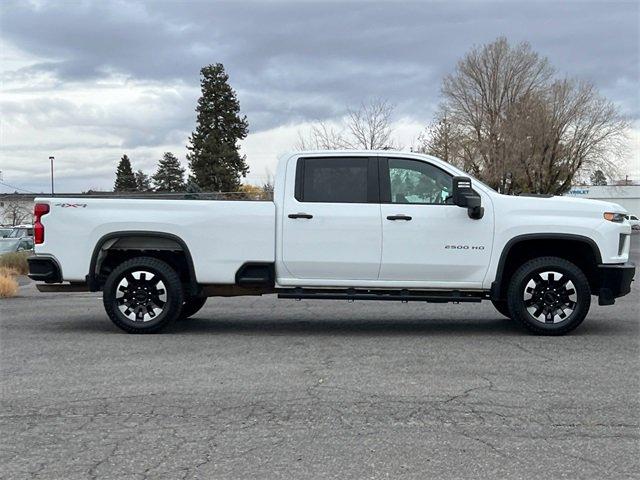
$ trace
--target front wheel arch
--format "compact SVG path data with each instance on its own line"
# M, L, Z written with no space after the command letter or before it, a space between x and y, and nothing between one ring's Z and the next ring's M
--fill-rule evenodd
M491 286L491 299L497 301L506 300L509 282L518 268L529 260L542 257L558 257L575 264L583 271L588 280L591 291L596 295L599 291L601 278L597 266L602 263L601 253L595 241L590 238L581 235L558 233L535 233L533 234L525 234L514 237L505 245L500 255L494 281Z

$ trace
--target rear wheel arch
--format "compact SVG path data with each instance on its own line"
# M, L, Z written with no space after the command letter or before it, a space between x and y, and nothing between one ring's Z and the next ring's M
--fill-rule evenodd
M100 290L103 286L110 269L128 259L140 256L150 256L167 262L181 274L181 278L190 295L196 295L199 289L196 279L194 264L190 251L183 239L176 235L164 232L148 231L120 231L107 233L97 241L92 254L87 279L87 283L92 291Z
M601 253L596 243L593 239L581 235L554 233L544 234L525 234L514 237L506 244L501 253L494 281L491 288L491 299L496 300L502 300L506 298L509 280L518 268L527 261L538 257L551 256L562 258L571 262L583 270L588 280L593 293L597 294L599 290L600 277L598 271L598 265L602 263Z

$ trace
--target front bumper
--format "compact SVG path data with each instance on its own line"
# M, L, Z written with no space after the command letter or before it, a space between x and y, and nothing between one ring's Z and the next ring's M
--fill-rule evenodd
M57 283L62 282L62 277L61 270L57 262L52 257L46 257L32 256L27 259L29 267L28 277L36 281L43 281L47 283Z
M606 264L599 265L600 278L599 299L599 305L611 305L615 303L615 299L628 294L631 290L631 283L633 282L636 268L634 263L630 262L623 264L608 265Z

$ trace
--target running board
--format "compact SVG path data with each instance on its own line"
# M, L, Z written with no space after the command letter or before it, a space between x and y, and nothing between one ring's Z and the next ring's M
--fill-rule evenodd
M479 291L459 291L459 290L447 291L388 290L346 289L304 289L296 288L294 289L278 290L278 298L299 300L304 299L349 300L404 301L402 302L415 301L419 301L435 303L462 302L480 302L485 299L489 299L489 292Z
M90 291L88 285L84 283L60 284L62 283L54 284L46 284L37 283L36 286L37 290L41 292L86 292Z

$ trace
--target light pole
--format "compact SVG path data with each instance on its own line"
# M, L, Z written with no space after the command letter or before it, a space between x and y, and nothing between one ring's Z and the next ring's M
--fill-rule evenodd
M54 160L54 156L50 156L49 158L50 162L51 180L51 193L53 196L54 192L54 165L53 167Z

